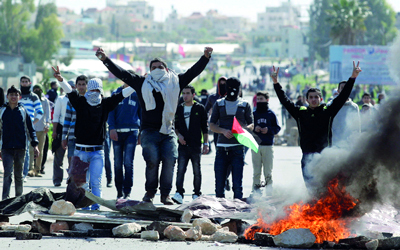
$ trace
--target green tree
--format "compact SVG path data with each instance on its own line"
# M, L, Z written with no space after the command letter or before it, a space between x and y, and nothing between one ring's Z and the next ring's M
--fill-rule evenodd
M367 32L365 32L364 41L363 43L367 45L386 45L391 42L395 38L397 34L397 30L395 26L396 18L396 13L393 9L391 5L388 4L386 0L367 0L367 3L370 8L372 15L368 16L365 21Z
M60 39L64 36L63 32L61 28L62 25L55 14L51 14L51 15L43 19L38 28L39 29L31 29L25 37L22 43L22 53L25 59L25 61L29 62L34 61L38 66L42 66L44 62L52 59L53 55L57 52L60 47Z
M367 2L363 2L356 0L339 0L331 5L333 9L327 10L328 17L328 21L331 26L331 30L330 34L333 39L334 44L343 45L356 45L360 43L357 38L362 36L366 30L365 21L367 17L371 15Z
M314 0L313 4L310 5L309 13L310 17L310 31L308 37L309 52L309 56L311 61L318 60L322 60L326 61L329 57L329 46L332 41L330 37L331 27L327 20L328 16L327 11L332 8L331 4L334 0Z
M88 24L84 26L83 32L84 36L92 40L93 40L100 37L105 37L107 34L107 27L103 25L93 24Z
M56 14L57 16L57 6L53 3L41 4L41 1L39 1L38 6L37 13L35 21L35 28L38 29L44 18L48 17L52 14Z
M20 44L22 39L28 32L26 24L30 17L32 12L35 10L34 0L22 0L18 1L8 0L2 0L0 3L0 47L2 51L10 52L11 53L20 54Z

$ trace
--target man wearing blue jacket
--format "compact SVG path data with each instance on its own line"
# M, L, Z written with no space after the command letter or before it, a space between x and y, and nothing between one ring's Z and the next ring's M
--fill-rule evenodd
M109 113L108 121L110 133L110 137L113 141L114 159L115 184L117 191L117 199L120 198L128 199L130 195L133 184L133 166L135 150L138 139L140 124L141 110L138 98L137 93L133 92L129 97L124 99L114 110ZM125 82L124 85L115 90L112 94L117 94L127 87L129 87Z
M269 97L268 92L259 92L256 94L257 104L257 109L253 112L254 120L254 132L260 140L258 153L252 152L253 174L253 191L257 192L261 186L261 175L263 169L263 171L267 194L270 195L272 191L272 175L271 175L273 167L273 152L274 136L279 132L281 128L278 123L275 113L268 107Z
M35 131L29 114L22 104L17 102L21 99L21 92L12 85L7 92L7 96L8 102L0 108L0 145L1 150L0 157L3 161L4 171L4 177L2 195L3 200L9 198L13 172L14 172L15 184L15 196L21 196L23 193L23 168L27 144L30 140L30 143L33 148L35 158L39 155L38 142Z

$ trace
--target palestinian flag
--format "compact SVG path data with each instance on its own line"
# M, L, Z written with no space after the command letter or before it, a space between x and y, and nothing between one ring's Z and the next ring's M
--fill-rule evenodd
M232 133L239 143L251 149L255 152L256 152L257 154L259 145L258 144L252 135L247 131L243 129L236 118L237 117L234 117L232 129Z

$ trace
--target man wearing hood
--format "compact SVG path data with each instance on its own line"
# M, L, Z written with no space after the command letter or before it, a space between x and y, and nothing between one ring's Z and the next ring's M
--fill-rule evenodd
M44 96L43 91L43 87L40 83L33 86L33 92L39 97L44 113L40 120L34 125L34 130L35 128L37 138L39 142L38 146L39 152L43 152L46 135L49 130L50 122L50 103L48 99ZM29 166L30 169L28 173L31 176L35 176L41 173L41 168L42 164L43 154L35 159L31 158Z
M224 198L225 186L228 170L231 166L232 175L234 198L243 199L243 189L242 184L244 161L245 151L244 146L239 143L233 135L231 130L235 116L244 129L251 130L253 129L253 116L250 103L239 97L240 88L241 84L239 79L232 77L227 79L226 84L226 88L227 96L216 101L214 105L210 121L210 127L213 132L220 134L218 138L215 161L214 167L215 175L215 183L216 197Z
M281 129L279 125L275 114L269 107L269 96L268 92L259 92L256 94L257 102L257 109L253 112L254 120L254 132L259 138L261 142L259 144L259 149L257 153L252 150L253 176L253 182L252 191L257 192L261 186L261 182L260 182L262 170L263 170L264 177L266 188L267 195L271 195L272 189L272 180L273 158L273 151L274 137Z
M106 123L110 112L115 109L122 100L132 94L134 90L130 87L123 89L120 93L112 95L111 97L103 97L103 93L102 80L98 78L93 78L88 81L86 94L82 96L67 83L63 79L58 68L56 70L53 66L54 73L54 77L59 81L62 88L67 94L69 100L76 112L75 134L76 142L74 156L79 157L81 161L89 163L89 167L87 175L87 182L85 186L86 189L90 188L93 194L100 197L102 192L101 185L102 174L105 161L103 144L106 137ZM99 210L99 204L95 204L91 206L91 210ZM88 207L84 209L90 209Z
M39 98L36 94L31 92L31 84L32 86L31 79L27 76L23 76L20 78L21 98L19 101L25 108L31 119L33 126L42 118L43 114L43 110L41 102ZM25 178L28 174L29 168L30 157L34 158L34 150L32 146L27 145L27 147L24 165L24 169L23 173ZM33 176L40 177L42 176L38 173Z
M141 145L143 149L142 153L146 164L146 181L145 185L146 193L142 200L151 203L160 185L161 202L166 205L172 205L174 204L169 195L171 190L175 163L178 156L177 141L174 129L174 120L180 93L186 86L204 70L211 57L212 48L206 47L203 55L197 63L184 73L178 74L168 69L166 63L157 57L150 62L150 73L146 76L140 76L123 69L113 63L101 48L97 50L96 55L104 64L110 72L136 90L142 110L141 131ZM160 161L162 165L160 179L159 175Z

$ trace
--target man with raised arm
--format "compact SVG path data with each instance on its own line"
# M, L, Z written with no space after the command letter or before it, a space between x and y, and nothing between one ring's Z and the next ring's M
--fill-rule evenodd
M79 157L81 161L89 163L87 182L91 183L85 187L90 187L93 194L97 196L101 197L101 184L102 172L104 168L104 150L103 145L106 135L106 123L110 112L125 98L131 95L134 91L131 87L126 88L119 93L115 94L110 97L103 97L102 81L98 78L89 79L87 86L87 91L84 96L81 95L67 83L65 83L57 65L57 70L53 66L54 73L54 77L59 81L61 86L67 95L69 100L76 112L75 134L76 142L74 156ZM95 204L91 206L91 210L99 210L99 204ZM90 209L88 207L84 209Z
M103 62L110 72L136 90L142 110L141 131L141 145L143 149L142 153L146 164L146 181L145 186L146 192L142 201L152 202L159 186L160 188L161 198L161 202L166 205L173 205L173 202L169 195L171 190L175 163L178 156L177 141L173 126L179 95L186 86L204 70L210 59L213 49L207 46L204 51L204 55L189 69L185 73L177 74L167 68L167 64L159 58L153 59L150 63L150 73L146 76L141 76L130 72L121 68L113 63L107 56L103 49L99 48L96 53L97 57ZM161 173L160 178L159 175L160 162L162 162Z
M309 105L308 107L295 105L286 95L278 81L279 67L276 71L274 66L271 77L274 84L274 88L280 101L282 104L297 122L300 138L300 145L303 154L301 162L302 172L307 189L312 192L314 188L312 183L313 173L308 169L308 165L312 160L315 155L320 153L325 147L330 147L332 142L332 125L333 119L348 99L354 85L356 78L361 71L358 61L357 66L353 60L353 71L351 76L348 80L340 93L332 102L329 107L325 104L321 104L322 98L321 91L317 88L310 88L306 94L306 99Z

